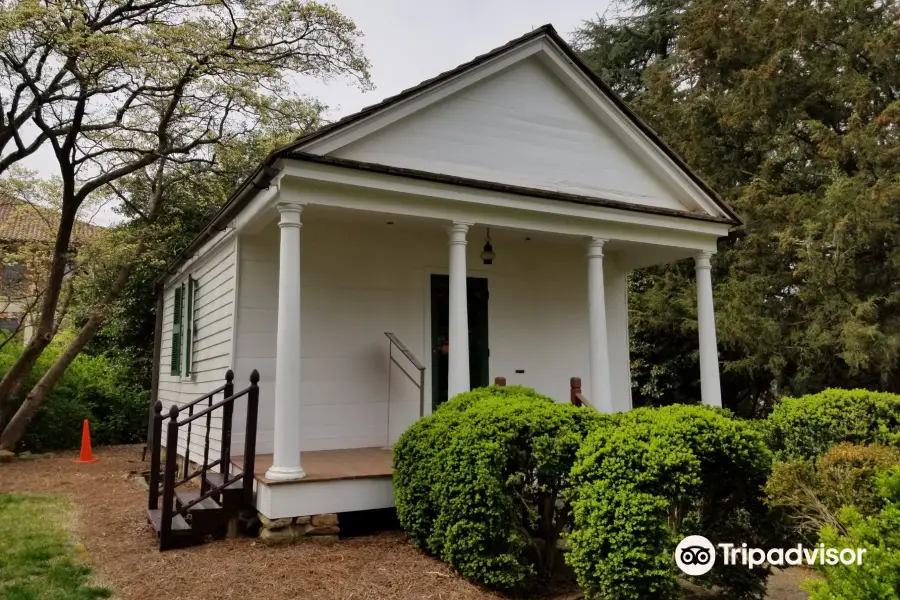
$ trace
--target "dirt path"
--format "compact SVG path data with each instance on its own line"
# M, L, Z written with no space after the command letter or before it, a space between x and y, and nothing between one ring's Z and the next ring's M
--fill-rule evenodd
M256 600L301 598L312 600L419 599L452 600L503 598L482 590L459 577L441 563L418 552L400 533L345 540L329 548L307 543L284 548L268 548L251 539L222 541L195 548L159 553L155 545L156 540L143 515L147 491L130 476L146 467L140 460L141 446L99 448L100 463L72 464L73 454L62 454L52 459L0 464L0 493L21 492L59 492L71 495L76 508L75 537L87 550L86 556L96 573L98 582L115 590L117 599L227 599ZM789 572L777 575L771 582L769 600L805 600L806 595L795 590L802 576Z

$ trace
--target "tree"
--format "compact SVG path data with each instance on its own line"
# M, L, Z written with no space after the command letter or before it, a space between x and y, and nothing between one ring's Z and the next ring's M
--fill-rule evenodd
M754 414L782 393L801 394L832 386L900 390L900 221L900 4L895 0L847 0L835 3L780 0L739 0L725 5L715 0L644 0L625 4L626 18L589 24L578 34L583 54L600 73L613 71L609 64L633 64L641 68L640 77L611 82L632 98L637 109L739 213L746 223L721 243L715 263L717 321L725 403L745 413ZM679 265L640 273L635 305L650 312L637 317L636 340L652 339L672 350L669 359L695 345L692 269ZM656 386L679 388L679 395L689 396L695 380L672 368L666 373L655 372ZM659 30L672 37L663 50L647 51ZM657 359L639 345L634 348L637 362ZM603 48L616 48L615 60L601 60ZM634 382L640 391L649 380L641 375Z
M154 227L163 212L171 189L202 171L217 169L217 148L258 128L277 123L288 130L308 127L311 113L317 118L319 106L293 91L301 75L323 79L346 75L361 86L369 86L368 65L362 53L355 24L328 6L305 0L255 0L248 2L193 0L71 0L49 5L30 0L6 0L0 20L0 73L4 119L0 125L0 171L48 144L59 165L61 215L35 333L16 362L0 381L0 407L17 392L23 379L52 338L75 213L92 194L117 199L135 216L131 243L122 245L107 288L82 323L78 335L28 394L0 437L0 448L12 448L49 389L98 330L152 241ZM26 122L34 127L33 139L25 142Z
M153 228L152 239L143 258L135 268L124 291L108 311L103 326L87 348L87 352L96 354L113 352L124 356L131 363L133 380L143 388L150 387L153 362L153 349L146 341L154 336L155 328L156 293L155 282L169 262L198 235L242 180L249 175L272 150L319 124L318 111L311 113L307 129L303 131L277 127L261 128L219 147L216 170L206 170L183 180L169 190L166 206ZM91 309L93 296L108 283L109 276L90 283L88 298L79 297L73 312L81 318ZM139 188L140 182L136 181L132 184ZM136 188L131 194L140 195ZM128 215L130 222L135 215Z

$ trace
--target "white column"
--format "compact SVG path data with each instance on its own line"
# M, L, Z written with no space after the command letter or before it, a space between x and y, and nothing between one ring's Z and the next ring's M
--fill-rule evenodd
M304 205L293 203L281 203L277 205L281 216L279 224L280 232L280 252L278 298L278 318L276 340L276 368L274 430L274 452L273 463L266 473L266 478L280 481L300 479L306 476L301 466L299 432L300 428L301 344L301 277L300 244L301 214Z
M449 345L448 368L448 399L462 392L470 390L469 351L467 300L466 245L466 235L471 223L453 222L449 229Z
M604 267L604 298L606 306L607 332L610 373L610 383L613 411L622 412L632 410L630 366L630 344L628 326L628 272L619 269L617 265L606 259Z
M718 407L722 406L715 324L710 260L713 252L704 251L699 253L695 258L699 344L701 387L701 398L703 404Z
M587 399L599 412L610 413L614 411L611 393L610 368L607 330L603 264L603 247L606 240L592 237L588 250L588 308L589 314L591 383L590 394Z

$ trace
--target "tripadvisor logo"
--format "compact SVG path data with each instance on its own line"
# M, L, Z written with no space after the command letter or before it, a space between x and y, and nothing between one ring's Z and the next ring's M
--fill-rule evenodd
M772 566L799 565L861 565L866 548L827 548L821 543L812 548L804 548L801 544L787 549L777 548L766 550L758 548L748 548L746 543L739 545L728 543L721 543L715 546L704 536L692 535L685 538L676 546L674 557L676 564L683 573L692 576L699 576L708 573L716 563L716 546L721 550L722 564L726 566L741 565L753 568L767 563Z
M713 568L716 558L715 547L707 538L697 535L685 537L678 545L675 551L675 561L678 567L687 575L698 576L705 574Z

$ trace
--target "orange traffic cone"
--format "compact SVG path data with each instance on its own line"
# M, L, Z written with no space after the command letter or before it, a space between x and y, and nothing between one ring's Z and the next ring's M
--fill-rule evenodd
M86 418L83 423L82 441L80 455L79 459L72 461L76 463L91 463L96 462L99 460L93 457L92 452L90 437L89 424Z

